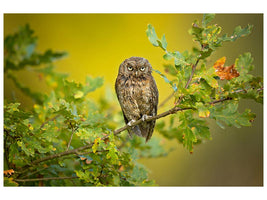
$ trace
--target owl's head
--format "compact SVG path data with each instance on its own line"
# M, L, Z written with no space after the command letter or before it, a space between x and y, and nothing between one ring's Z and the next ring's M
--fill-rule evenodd
M146 75L150 75L152 71L152 68L150 64L147 59L140 57L130 57L122 62L119 69L119 74L123 74L125 76L131 76L140 77Z

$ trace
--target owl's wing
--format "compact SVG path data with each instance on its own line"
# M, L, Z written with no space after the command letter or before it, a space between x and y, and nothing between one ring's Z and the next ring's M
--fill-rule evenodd
M159 93L158 95L158 90L156 84L156 83L153 77L151 75L151 82L150 80L151 86L151 93L150 114L148 115L152 116L156 116L157 114L158 99ZM146 138L146 142L151 138L154 130L156 120L152 120L154 121L147 122L146 125L144 124L146 126L147 132Z
M125 123L128 124L129 121L134 120L138 120L140 117L140 113L136 100L132 98L130 93L129 92L129 88L126 88L125 84L126 80L125 77L121 76L118 76L116 80L115 88L118 99L123 113ZM142 136L141 133L139 126L137 125L128 130L130 136L132 136L132 134L135 134L139 136Z

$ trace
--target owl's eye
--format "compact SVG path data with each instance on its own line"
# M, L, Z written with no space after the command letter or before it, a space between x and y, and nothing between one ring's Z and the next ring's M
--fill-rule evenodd
M132 66L128 66L128 70L131 71L133 70L133 67Z
M139 69L142 71L146 70L145 69L145 67L143 66Z

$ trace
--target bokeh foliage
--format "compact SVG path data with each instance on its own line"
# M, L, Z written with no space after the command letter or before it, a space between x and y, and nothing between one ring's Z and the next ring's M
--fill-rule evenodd
M30 110L25 110L21 107L19 102L13 102L5 99L4 106L4 140L5 170L14 169L13 173L7 173L4 182L6 186L22 185L71 186L77 185L90 186L129 186L156 185L155 181L149 179L146 167L137 162L140 157L153 157L166 156L170 150L166 150L159 139L155 136L146 144L142 138L134 137L130 139L126 134L113 134L114 129L124 126L121 111L112 109L112 104L118 103L107 95L98 101L94 101L87 96L103 85L103 77L87 77L84 84L69 80L67 74L56 72L53 62L65 56L66 52L55 52L49 49L43 53L36 51L37 39L30 27L27 25L20 28L18 32L5 38L4 45L4 72L24 94L32 98L35 103ZM206 65L206 58L226 41L235 41L237 38L248 35L253 27L249 25L245 28L237 27L231 35L220 36L221 28L217 25L208 25L214 17L211 13L203 16L202 24L195 20L190 31L189 31L197 45L191 52L168 52L166 39L164 34L159 40L152 25L148 25L147 34L149 40L154 46L159 47L165 52L163 58L167 60L174 59L174 64L166 66L166 71L174 78L170 81L164 74L156 70L173 89L176 105L180 108L192 108L177 113L169 117L169 123L157 121L156 129L167 139L178 139L192 154L194 145L200 143L204 139L211 139L207 119L215 120L220 127L229 126L250 126L255 116L249 109L239 113L238 104L241 98L249 98L262 103L263 94L262 87L263 87L262 78L253 76L249 73L253 68L251 54L246 53L237 58L235 64L240 76L229 80L220 80L214 68ZM46 93L34 91L20 82L16 76L16 71L30 70L35 72L37 76L49 86L50 90Z

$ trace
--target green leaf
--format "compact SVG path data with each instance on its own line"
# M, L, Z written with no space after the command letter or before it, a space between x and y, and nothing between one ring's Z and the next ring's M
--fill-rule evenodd
M234 126L238 128L239 128L242 126L251 126L251 122L254 121L255 115L254 113L250 113L252 112L248 109L244 111L246 112L240 113L238 111L238 103L236 102L229 102L227 103L222 103L221 105L217 105L212 108L211 111L210 118L214 119L217 121L219 121L219 123L216 123L221 127L223 127L223 125L221 125L220 121L222 121L228 126Z
M210 112L208 107L207 109L206 105L205 107L203 103L199 102L198 103L197 101L196 106L198 110L199 117L204 118L206 118L210 116Z
M165 125L167 124L163 121L159 121L161 122L156 123L156 130L162 135L166 138L170 140L173 139L177 139L181 144L183 141L183 133L182 129L179 128L179 130L177 127L173 127L173 125ZM171 118L171 121L173 121L173 118ZM153 138L152 136L152 138L151 141Z
M114 138L114 134L112 132L109 136L109 141L108 146L107 148L108 152L106 156L107 159L110 159L112 164L118 164L118 151L116 146L114 142L115 142Z
M200 74L200 78L204 79L212 88L218 88L219 86L218 82L214 77L216 76L215 69L212 67L208 69L209 70L204 71Z
M147 182L149 182L148 177L148 173L146 169L143 165L139 164L136 163L136 164L133 169L131 174L130 175L129 181L133 183L134 185L143 186L141 185L146 185Z
M189 151L191 154L193 151L193 145L196 141L197 143L197 139L193 132L190 128L186 127L183 131L184 138L183 143L183 144Z
M117 164L118 162L118 152L114 143L110 143L107 149L108 149L108 152L106 156L107 159L110 159L112 164Z
M191 153L193 153L193 147L195 144L199 144L203 139L210 139L210 133L209 129L205 120L198 118L193 117L194 111L190 110L179 113L177 113L179 120L179 125L177 126L178 130L182 132L181 138L178 138L189 151ZM178 131L177 134L181 134Z
M95 91L98 87L99 88L103 85L104 81L105 80L101 77L91 78L93 77L87 76L86 79L85 85L83 89L84 95L89 94L87 93Z
M190 126L193 133L198 139L197 143L198 142L203 139L211 139L209 128L206 121L205 120L197 119L193 119L195 120L191 121Z
M11 114L15 112L16 111L20 112L19 111L18 107L22 104L17 102L16 103L12 103L6 104L4 106L4 110L7 112L11 113Z
M84 180L86 182L90 182L91 180L90 171L86 171L84 172L81 170L75 170L76 175L82 180Z
M144 146L144 149L141 149L140 154L141 157L145 157L149 158L151 157L158 158L156 157L167 156L168 154L168 150L165 149L161 144L161 139L160 139L156 137L152 137L150 141Z
M161 39L161 43L164 50L166 50L167 46L167 43L164 33Z
M241 28L241 26L237 26L234 30L231 36L227 36L227 34L223 35L220 39L223 41L230 41L232 42L241 37L244 37L250 34L252 30L253 26L254 25L248 25L244 28Z
M17 141L18 146L21 147L21 148L25 153L27 156L32 156L33 158L34 154L34 147L33 149L30 145L29 147L24 144L25 143L21 141Z
M167 47L167 42L164 34L161 39L161 40L158 38L154 28L151 24L149 24L147 29L146 32L147 36L149 40L154 46L162 48L165 52Z
M36 47L36 45L34 42L33 44L29 44L26 48L26 56L24 57L29 58L30 58L34 51Z
M204 29L205 28L200 27L199 23L200 22L196 21L192 24L192 28L189 30L189 34L193 35L194 37L194 41L199 41L199 43L202 39L202 33Z
M101 140L102 139L98 137L98 139L97 137L94 141L94 143L92 147L93 153L96 153L97 150Z
M76 99L79 99L83 97L84 95L85 94L81 91L77 91L74 95L75 100Z
M164 57L163 58L166 60L171 60L173 57L172 53L168 52L162 56Z
M248 73L254 69L254 66L252 65L253 59L251 56L251 53L245 53L241 55L236 59L235 64L236 68L240 75L237 80L241 80L245 82L249 81L252 77L252 75L248 74Z
M214 50L214 49L209 48L207 49L206 49L202 51L201 50L201 54L200 59L204 59L210 56Z
M203 27L207 27L205 26L212 21L215 17L215 14L203 14L203 15L202 23Z
M164 66L163 64L166 73L176 77L177 76L177 72L176 68L172 65L169 65L165 64Z
M180 65L191 65L185 61L185 58L180 52L176 51L174 53L175 61L175 65L179 66Z
M220 128L225 129L225 126L217 120L216 119L216 123Z
M150 24L149 23L146 31L147 36L149 40L152 44L153 45L157 47L159 46L158 42L156 41L159 40L155 31L154 27Z

